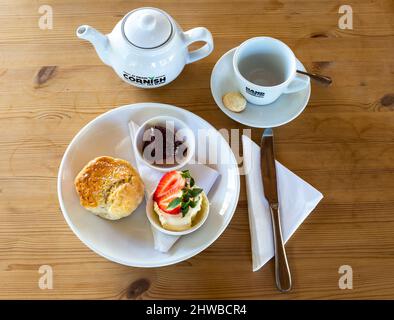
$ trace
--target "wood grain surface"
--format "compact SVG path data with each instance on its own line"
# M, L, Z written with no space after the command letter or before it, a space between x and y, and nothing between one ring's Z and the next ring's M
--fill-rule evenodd
M247 299L329 299L394 298L394 2L390 0L326 1L309 0L235 1L142 1L0 0L0 298L138 299L236 298ZM307 68L333 77L335 83L327 89L313 84L311 99L305 111L294 121L276 130L277 156L279 161L322 192L324 199L288 242L287 249L295 287L289 294L279 294L275 287L272 260L258 272L252 273L246 194L243 176L239 203L231 224L217 241L202 253L177 265L153 269L130 268L107 261L87 248L70 230L59 209L56 186L57 172L63 154L72 137L88 122L104 112L125 104L150 101L177 105L193 112L212 123L217 128L245 128L224 115L215 104L210 92L209 81L212 68L222 54L249 38L257 35L269 35L285 41ZM89 24L106 33L131 9L148 5L167 10L185 30L198 26L206 26L213 34L216 48L208 58L187 66L176 81L160 89L142 90L126 84L108 67L102 64L91 45L75 36L76 26ZM347 3L353 7L353 30L338 29L338 7ZM52 31L38 28L39 5L52 5L54 16ZM54 274L53 290L41 290L38 286L40 265L52 265ZM353 290L340 290L338 286L340 265L350 265L353 269ZM252 129L253 137L257 142L262 130Z

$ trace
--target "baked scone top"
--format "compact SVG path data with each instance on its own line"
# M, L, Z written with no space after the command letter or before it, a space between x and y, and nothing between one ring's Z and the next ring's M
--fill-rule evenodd
M113 212L122 216L129 214L137 207L142 200L144 190L143 183L138 173L127 161L106 156L102 156L94 159L87 164L76 177L75 182L75 186L80 199L81 205L88 209L97 209L101 211Z

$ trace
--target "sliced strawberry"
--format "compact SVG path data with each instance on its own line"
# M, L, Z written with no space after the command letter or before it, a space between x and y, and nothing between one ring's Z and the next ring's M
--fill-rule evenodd
M160 198L156 201L160 209L165 212L169 214L177 214L180 212L181 208L181 203L177 206L175 208L169 209L168 208L169 205L172 201L180 196L179 191L180 190L176 190L166 194L166 195Z
M161 179L155 191L154 195L154 199L156 202L161 198L170 193L177 192L182 189L184 188L186 182L185 177L184 179L179 171L171 171L167 173L166 173Z

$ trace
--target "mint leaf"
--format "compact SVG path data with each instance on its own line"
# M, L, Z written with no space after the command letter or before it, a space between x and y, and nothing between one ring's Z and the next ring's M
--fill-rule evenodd
M190 204L189 204L191 208L195 208L197 204L198 203L194 201L190 201Z
M179 197L174 199L169 203L169 206L168 204L167 209L173 209L177 207L181 202L182 199Z
M187 194L183 195L182 200L182 202L188 202L190 198L190 196L187 192Z
M184 217L188 211L188 207L184 208L181 209L182 215Z
M189 170L184 170L181 172L181 176L186 180L185 182L185 186L182 190L182 192L181 201L175 200L172 201L169 206L172 206L174 208L180 205L181 206L181 210L183 217L187 214L189 208L195 208L197 205L197 201L194 201L197 196L204 190L200 188L194 188L195 186L195 181L193 177L191 177Z
M189 207L190 201L189 199L187 202L183 202L181 206L182 209L187 208Z
M200 194L203 190L204 189L198 188L193 188L195 189L191 189L191 195L193 198Z
M182 170L181 176L186 179L187 178L191 178L189 170L184 170L183 172Z

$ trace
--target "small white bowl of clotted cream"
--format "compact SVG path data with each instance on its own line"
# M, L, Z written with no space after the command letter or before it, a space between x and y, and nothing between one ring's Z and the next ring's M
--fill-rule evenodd
M195 231L203 225L207 218L209 213L209 201L204 191L196 185L188 170L183 171L172 171L167 173L162 177L157 186L155 191L151 194L147 202L146 211L148 219L154 228L164 233L172 235L185 235Z

